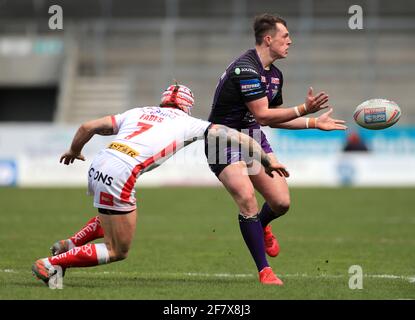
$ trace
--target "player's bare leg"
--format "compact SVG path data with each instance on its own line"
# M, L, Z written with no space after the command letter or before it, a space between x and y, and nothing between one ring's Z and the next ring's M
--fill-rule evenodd
M262 225L264 229L264 239L266 247L266 251L269 256L274 257L278 255L280 248L277 239L273 234L269 223L273 220L285 214L289 210L290 202L289 188L285 178L277 174L272 178L266 174L263 168L261 168L259 173L255 175L251 175L250 178L255 189L259 191L266 201L263 206L259 214ZM270 152L269 156L275 159L274 155Z
M262 225L258 217L258 207L254 188L248 175L246 166L244 162L238 162L227 166L219 175L218 177L238 205L240 211L239 218L240 229L245 242L256 264L259 274L260 282L266 284L283 285L282 281L275 276L268 264L266 257Z
M247 174L247 168L244 162L237 162L227 166L223 170L218 177L235 201L238 206L241 213L246 216L251 217L258 213L258 205L256 200L254 187L249 178Z
M128 253L135 233L137 214L135 210L127 214L119 215L111 215L99 214L100 221L104 231L104 240L109 252L110 262L118 261L127 258Z
M67 239L61 240L54 243L50 249L53 256L60 254L69 250L77 246L81 246L91 241L104 237L104 234L99 217L100 216L95 216L88 221L82 228L71 237Z
M32 266L32 270L36 277L48 283L50 277L57 273L55 266L59 266L64 270L70 267L89 267L121 260L126 258L135 232L136 224L136 211L134 210L127 214L103 215L99 215L102 226L104 230L105 238L105 243L95 244L88 244L78 247L72 249L59 255L37 260Z

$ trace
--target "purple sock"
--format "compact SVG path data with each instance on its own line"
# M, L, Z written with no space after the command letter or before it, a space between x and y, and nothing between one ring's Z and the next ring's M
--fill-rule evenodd
M261 222L263 228L267 226L271 221L282 215L280 214L278 214L273 211L272 210L266 202L265 202L259 214L258 215Z
M266 258L263 229L261 225L258 215L251 217L246 217L240 214L238 215L239 223L241 232L245 242L250 251L253 258L256 264L258 271L260 271L265 267L269 266Z

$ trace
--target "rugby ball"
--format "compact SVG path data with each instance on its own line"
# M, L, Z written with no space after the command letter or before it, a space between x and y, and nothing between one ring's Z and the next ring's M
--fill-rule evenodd
M372 99L364 102L359 105L356 109L353 115L355 122L360 126L368 129L372 129L376 130L383 129L387 128L395 124L399 120L401 115L401 111L399 107L395 102L384 99Z

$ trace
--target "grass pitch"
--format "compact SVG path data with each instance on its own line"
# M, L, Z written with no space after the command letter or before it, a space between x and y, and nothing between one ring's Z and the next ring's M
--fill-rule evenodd
M236 207L224 188L183 188L137 189L139 213L136 235L128 260L94 268L69 269L65 277L63 290L51 290L32 276L30 268L34 261L49 254L49 248L54 241L69 237L97 212L92 206L92 198L85 195L85 189L6 189L0 189L0 299L207 299L415 299L415 189L348 189L307 189L295 188L291 189L292 205L288 214L271 223L282 247L279 257L268 259L274 270L285 282L284 287L259 285L255 266L239 232ZM363 289L350 290L348 268L357 264L363 268Z

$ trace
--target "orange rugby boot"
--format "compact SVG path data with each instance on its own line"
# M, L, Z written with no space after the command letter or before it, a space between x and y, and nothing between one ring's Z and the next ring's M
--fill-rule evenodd
M40 259L35 262L32 266L32 272L34 276L41 280L47 285L51 277L57 274L57 270L51 265L47 258L43 259Z
M66 268L65 270L59 266L53 265L49 262L48 258L43 258L45 259L40 259L35 262L32 266L32 273L37 279L41 280L48 286L52 289L60 288L60 290L63 286L62 278L64 277ZM59 277L61 277L60 281L59 283Z
M262 284L273 285L283 286L283 281L276 276L273 271L271 267L266 267L260 271L259 274L259 279Z
M280 247L278 242L275 236L273 235L272 230L270 225L269 225L264 228L264 238L266 253L271 257L275 257L279 254L280 250Z

